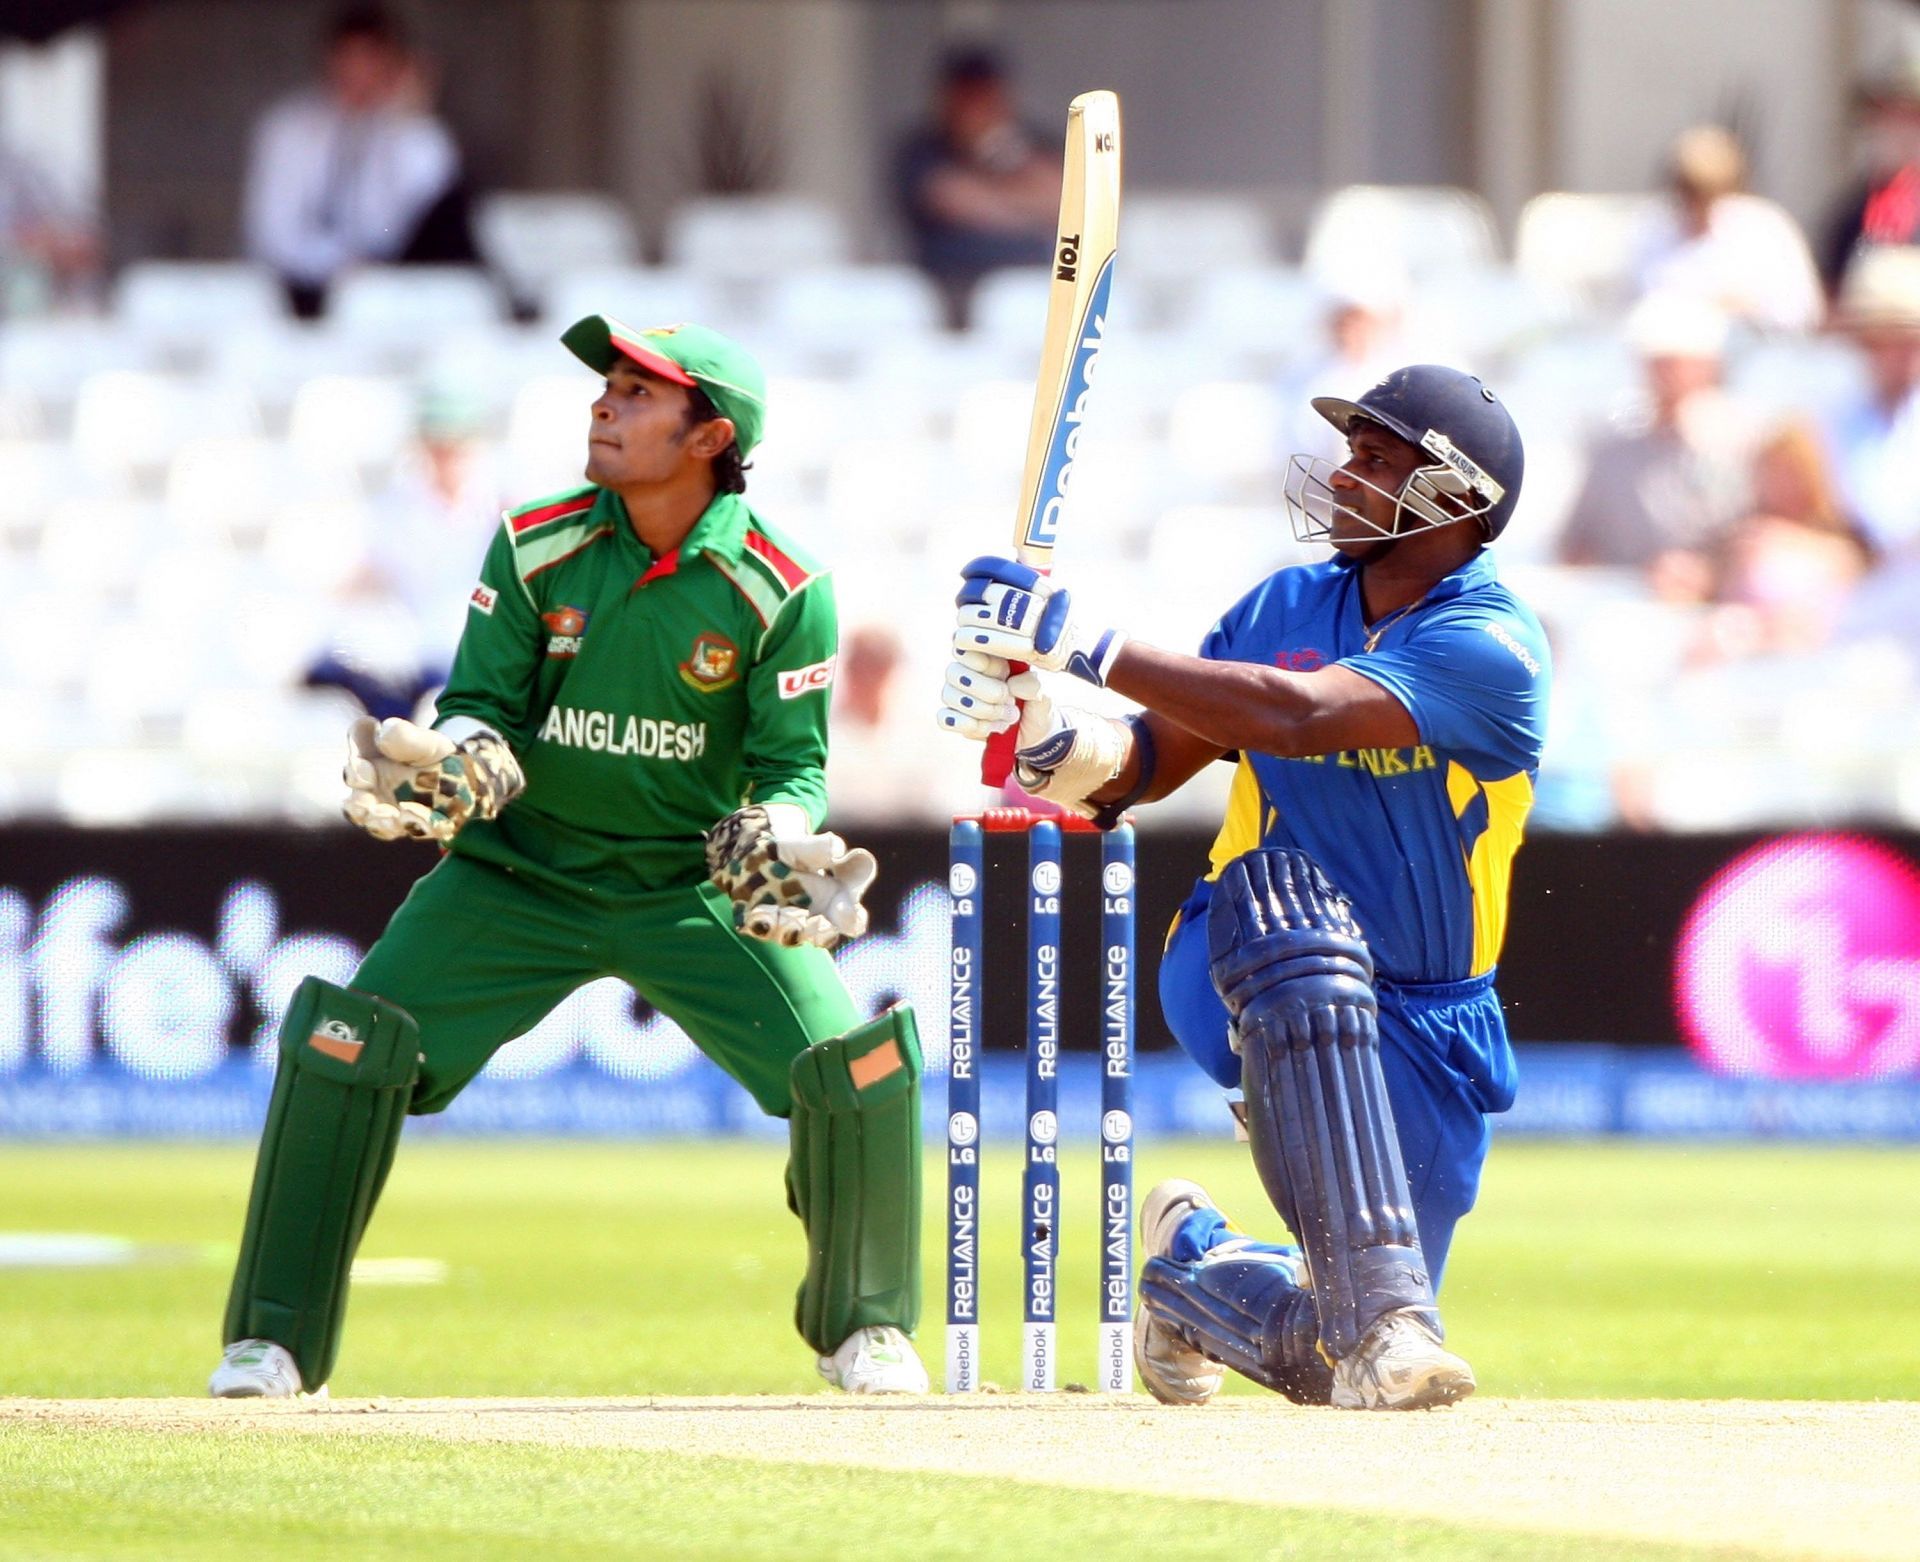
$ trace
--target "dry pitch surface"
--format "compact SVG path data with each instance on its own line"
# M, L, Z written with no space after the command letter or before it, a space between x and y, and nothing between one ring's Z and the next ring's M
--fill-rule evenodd
M863 1402L834 1398L751 1398L339 1400L319 1405L181 1400L0 1400L0 1421L208 1432L221 1428L329 1437L406 1433L458 1441L667 1451L905 1471L1001 1476L1040 1484L1435 1517L1455 1523L1849 1558L1920 1558L1920 1405L1887 1403L1475 1400L1443 1412L1395 1416L1308 1410L1260 1400L1227 1400L1195 1411L1073 1394Z

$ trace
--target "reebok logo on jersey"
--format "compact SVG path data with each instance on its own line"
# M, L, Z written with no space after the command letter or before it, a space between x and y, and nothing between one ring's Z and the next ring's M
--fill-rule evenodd
M584 710L556 705L551 708L540 732L540 741L594 752L684 762L703 756L707 741L707 723L683 723L596 710Z
M570 605L564 606L541 615L541 622L550 632L546 653L548 658L561 659L572 658L578 654L580 642L588 623L588 614L583 610Z
M778 676L779 697L784 700L796 698L810 692L829 688L833 680L837 657L831 656L822 661L803 668L781 672Z
M469 599L469 605L484 615L491 616L497 601L497 592L483 583L476 585Z
M1504 647L1511 652L1532 677L1537 677L1541 671L1540 664L1534 656L1499 623L1491 621L1484 626L1485 631Z

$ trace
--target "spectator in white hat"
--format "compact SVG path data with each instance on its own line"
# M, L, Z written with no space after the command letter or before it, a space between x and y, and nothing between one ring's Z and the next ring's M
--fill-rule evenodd
M1707 124L1683 130L1670 147L1667 180L1669 199L1643 238L1634 269L1638 295L1683 294L1715 306L1732 321L1761 331L1806 331L1819 323L1824 300L1809 247L1795 220L1776 203L1746 190L1747 158L1738 138L1724 127Z
M1826 431L1846 504L1867 541L1883 556L1920 548L1920 246L1877 246L1862 250L1847 271L1835 308L1834 325L1860 349L1867 371L1865 389L1830 421Z
M1590 451L1586 476L1560 538L1564 562L1643 570L1656 594L1673 600L1700 600L1713 581L1708 552L1745 506L1753 422L1721 387L1728 319L1711 305L1686 295L1653 295L1634 307L1625 334L1645 366L1645 406L1628 425L1597 440Z

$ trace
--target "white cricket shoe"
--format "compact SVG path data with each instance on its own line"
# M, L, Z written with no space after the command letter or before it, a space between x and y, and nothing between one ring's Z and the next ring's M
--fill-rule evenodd
M1155 1399L1169 1405L1197 1405L1206 1403L1220 1390L1226 1368L1187 1345L1172 1331L1157 1321L1143 1301L1137 1310L1133 1332L1134 1359L1141 1380ZM1139 1223L1145 1257L1167 1257L1180 1226L1195 1210L1217 1208L1201 1186L1191 1181L1177 1178L1163 1181L1150 1190L1142 1206Z
M311 1396L305 1394L299 1370L291 1354L277 1343L259 1339L244 1339L229 1344L225 1349L222 1360L209 1379L209 1393L214 1398L272 1398L325 1397L327 1391L324 1385Z
M1414 1311L1402 1309L1385 1314L1372 1325L1353 1352L1334 1365L1331 1402L1336 1409L1411 1410L1450 1404L1473 1394L1476 1384L1470 1364L1445 1349L1438 1337Z
M929 1376L909 1338L894 1326L867 1326L850 1335L831 1356L818 1357L818 1372L830 1384L852 1394L928 1394Z

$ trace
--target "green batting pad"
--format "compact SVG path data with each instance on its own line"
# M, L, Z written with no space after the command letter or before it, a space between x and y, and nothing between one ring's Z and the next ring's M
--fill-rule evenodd
M392 1162L420 1062L418 1028L409 1014L390 1003L309 977L296 989L280 1033L280 1061L271 1095L225 1325L225 1341L259 1337L279 1343L292 1353L308 1391L326 1382L335 1361L351 1262Z
M919 1081L922 1063L913 1013L904 1003L843 1035L812 1046L797 1056L792 1066L791 1151L787 1176L790 1204L806 1228L809 1252L807 1272L797 1297L796 1326L819 1355L830 1354L859 1327L888 1324L912 1333L920 1313L921 1134Z

